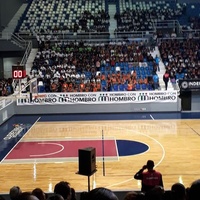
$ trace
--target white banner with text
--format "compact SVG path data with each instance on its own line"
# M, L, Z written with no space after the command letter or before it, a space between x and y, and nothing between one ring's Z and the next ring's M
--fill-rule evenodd
M17 105L49 105L70 104L104 104L125 103L138 103L159 102L177 102L177 91L135 91L131 92L102 92L80 93L41 93L37 96L32 98L29 98L29 94L22 94L28 97L26 98L17 99Z

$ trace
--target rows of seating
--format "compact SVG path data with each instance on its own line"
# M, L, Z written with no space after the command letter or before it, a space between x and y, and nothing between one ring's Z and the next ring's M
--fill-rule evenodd
M150 49L137 42L114 44L90 44L67 42L68 43L59 42L49 45L44 45L44 48L40 49L35 58L31 72L31 78L37 77L40 87L40 92L83 92L106 91L112 91L153 90L152 76L155 71L154 65L155 65L154 59L150 53ZM53 85L54 89L51 89Z
M111 44L104 44L85 46L83 43L81 44L68 43L64 44L60 43L52 46L51 49L42 50L36 58L32 71L39 80L43 82L43 92L63 92L80 92L111 91L122 91L145 90L151 90L155 89L153 80L156 64L148 48L136 42L131 43ZM199 39L181 40L175 38L162 40L159 46L160 55L167 71L169 72L171 82L176 83L176 80L185 78L186 79L200 79L200 43ZM51 87L52 83L55 86L53 91ZM61 88L63 84L66 88ZM45 90L45 85L48 86ZM46 74L48 77L48 84Z
M28 9L23 16L23 20L21 22L21 26L19 26L19 31L28 30L33 33L38 32L45 32L49 30L54 32L58 32L64 28L76 33L81 28L85 31L91 31L95 26L97 31L103 31L108 30L109 22L109 14L104 10L108 10L104 1L77 1L73 0L67 1L62 0L52 1L51 0L45 1L31 1ZM167 3L165 1L133 2L133 0L124 0L122 1L116 1L117 14L116 17L118 24L118 31L125 31L152 30L154 22L160 19L162 20L171 19L180 19L186 11L186 4L182 4L173 2ZM152 83L144 85L144 84L140 82L148 77L152 77L154 71L152 62L149 62L146 67L132 67L129 63L146 61L142 58L134 58L135 56L122 59L120 57L112 59L113 55L109 53L109 59L105 57L105 63L101 63L103 60L99 59L100 65L98 68L95 62L91 63L84 63L85 66L76 66L76 70L73 75L79 77L84 73L86 80L80 79L76 80L68 79L67 82L73 82L73 88L76 88L76 91L82 91L79 86L83 81L85 85L90 80L90 85L88 85L87 91L93 91L94 84L91 85L91 80L96 79L96 75L100 72L101 75L104 74L108 80L110 75L120 73L121 78L126 74L132 74L136 71L136 80L131 80L134 86L131 90L149 89L153 89ZM119 82L115 88L113 83L108 89L108 81L96 90L106 90L110 91L115 90L128 90L128 79L125 83ZM175 70L171 70L167 67L171 72L170 76L175 79L186 78L185 73L191 70L180 70L179 65ZM80 51L83 55L86 48L90 54L93 49L96 53L97 50L89 46L84 47L79 47L79 53L75 56L80 57ZM194 29L198 27L198 17L191 17L190 20L193 24ZM51 50L57 53L63 51L61 46L51 46ZM40 77L42 74L44 77L44 71L38 69L33 71L35 76ZM65 46L65 53L78 53L76 48L69 50L68 46ZM56 63L54 67L53 72L59 73L59 76L65 76L60 74L60 69L56 67L62 63ZM62 87L57 87L58 91L62 91ZM162 59L165 60L163 53L161 52ZM50 85L46 91L51 91ZM49 63L51 65L52 60L50 58ZM190 78L196 78L196 76L190 76ZM99 23L100 29L96 28ZM164 51L161 47L159 51ZM50 78L55 78L52 74ZM95 21L96 19L100 19L100 21ZM190 9L194 9L192 5ZM123 44L120 48L124 48ZM91 67L84 67L89 65ZM196 8L198 4L194 6ZM136 57L140 57L138 54ZM68 65L73 65L68 63Z
M180 16L184 14L184 12L185 4L180 4L170 3L166 3L166 1L157 1L153 2L151 1L147 2L145 1L139 2L135 2L132 0L124 0L122 1L118 1L117 6L117 12L115 16L115 17L117 21L117 32L132 31L151 31L155 29L155 24L157 21L172 20L177 20Z
M200 29L200 15L199 17L200 9L200 4L198 3L188 3L186 7L185 8L185 14L180 17L179 20L180 23L183 28L189 30L194 29L192 30L196 29Z
M167 70L171 71L172 76L176 76L176 79L184 78L187 79L199 79L200 77L200 39L198 38L194 39L180 40L176 39L171 40L167 39L168 40L162 40L159 46L159 49L163 63L165 64Z
M81 31L85 31L79 24L80 20L84 17L86 21L86 25L89 31L95 31L97 24L100 26L105 26L105 30L108 31L108 23L107 8L105 5L105 1L98 0L84 1L79 1L71 0L67 1L63 0L58 0L54 1L50 0L44 1L35 0L30 3L27 11L22 16L16 29L16 31L21 33L24 32L36 33L40 32L57 31L66 31L66 32L70 31L74 32L79 30ZM90 18L85 16L85 12L90 12ZM79 25L78 29L73 27Z
M176 7L175 2L159 1L136 1L136 2L132 0L124 0L120 1L117 1L116 8L117 6L117 12L121 13L128 9L133 10L138 10L142 11L142 10L161 9L159 8L165 9L170 8L174 8ZM180 7L180 4L176 4L179 5Z
M16 28L16 32L33 34L38 33L56 32L57 33L72 33L76 32L80 33L97 32L108 32L110 24L109 23L110 15L109 17L108 2L106 1L96 0L86 1L79 1L71 0L67 1L61 0L51 1L53 0L42 1L36 0L29 3L25 12L22 16ZM183 29L197 29L200 27L199 22L199 3L175 3L175 1L143 1L123 0L116 0L116 13L115 18L117 21L117 32L132 31L154 31L157 21L174 20L178 20Z
M200 4L197 2L192 2L182 3L174 1L143 1L123 0L117 0L116 3L116 11L118 22L118 31L124 31L124 26L128 30L132 30L131 23L127 27L127 22L133 21L142 18L145 23L145 27L140 24L134 23L134 26L139 26L135 30L147 30L152 30L153 22L167 20L177 20L181 26L185 30L196 30L200 29L200 15L199 17L200 9ZM127 16L128 13L128 18Z

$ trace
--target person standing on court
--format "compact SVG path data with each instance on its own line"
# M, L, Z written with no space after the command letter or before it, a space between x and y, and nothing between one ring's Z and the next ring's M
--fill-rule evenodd
M135 179L140 180L141 180L142 187L141 190L142 192L146 192L152 189L156 186L160 186L163 187L163 183L162 174L154 169L154 161L150 160L148 160L146 165L143 166L134 176ZM143 171L146 170L148 171Z

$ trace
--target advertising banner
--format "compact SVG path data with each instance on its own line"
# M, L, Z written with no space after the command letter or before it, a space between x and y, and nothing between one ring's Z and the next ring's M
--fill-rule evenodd
M200 81L199 79L193 80L187 80L183 79L185 80L179 80L178 85L179 83L179 87L181 91L200 91Z
M17 105L21 106L26 105L49 105L70 104L105 104L126 103L134 103L163 102L177 102L177 91L140 91L142 92L136 91L132 91L134 92L102 92L80 93L42 93L42 95L40 95L31 99L27 97L28 98L22 98L17 100Z

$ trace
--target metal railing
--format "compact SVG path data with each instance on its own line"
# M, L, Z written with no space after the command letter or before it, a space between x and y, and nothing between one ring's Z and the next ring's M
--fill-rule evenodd
M181 34L182 32L183 37L192 38L197 38L195 37L199 38L200 36L200 29L194 29L196 30L188 29L190 30L181 29Z
M26 48L27 46L27 42L28 44L27 40L26 40L18 35L14 33L10 33L8 32L4 33L0 32L0 40L5 40L10 41L14 43L22 48Z
M27 44L26 47L26 49L22 59L20 63L20 65L25 65L27 61L31 51L32 47L32 41L30 40L25 44Z
M128 38L142 38L149 37L156 33L158 29L159 31L160 29L164 30L167 29L176 30L178 35L181 31L181 27L178 21L179 20L154 20L153 26L151 30L137 31L117 31L117 30L112 33L108 32L82 32L80 31L78 32L60 31L48 33L38 33L38 35L45 35L43 36L51 35L51 39L54 40L95 40L99 39L100 40L104 40ZM17 33L19 37L23 38L25 40L29 40L35 38L37 34L33 34L28 31L29 32L25 32Z
M27 47L28 43L28 41L24 39L18 35L17 35L13 33L12 35L11 33L11 41L23 48L25 49Z

